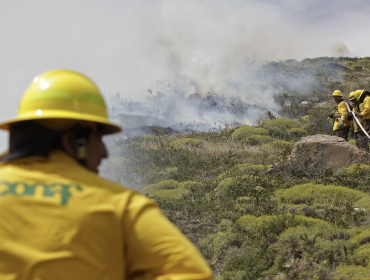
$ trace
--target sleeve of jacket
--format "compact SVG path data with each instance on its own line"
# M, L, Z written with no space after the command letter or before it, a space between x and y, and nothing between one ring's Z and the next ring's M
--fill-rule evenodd
M343 121L348 120L348 114L349 114L347 106L346 106L345 102L342 102L338 104L338 111L341 117L341 118Z
M124 237L127 279L138 280L193 280L210 280L214 279L211 270L203 258L191 242L164 216L156 205L140 195L136 195L132 200L129 206L126 217L123 222L124 232Z
M363 116L370 116L370 96L366 96L368 97L365 97L363 104L363 109L360 115Z

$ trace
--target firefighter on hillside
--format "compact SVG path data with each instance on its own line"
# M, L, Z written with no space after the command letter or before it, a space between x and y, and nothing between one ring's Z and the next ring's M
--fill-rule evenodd
M357 105L356 106L356 116L359 120L367 133L370 134L370 92L368 91L363 90L359 90L357 91L356 91L358 96L359 96ZM368 147L369 140L366 135L362 132L361 132L363 137L362 142L363 142L362 146L367 150L369 150L369 145Z
M330 113L329 118L330 118L334 119L334 123L333 130L334 131L338 133L338 137L340 137L346 140L347 142L347 139L350 127L350 123L348 119L348 114L349 114L347 106L344 100L343 99L343 95L340 90L335 90L332 95L336 104L336 106L332 113Z
M368 142L367 137L358 124L354 119L353 121L353 136L352 136L356 141L356 146L367 151L369 151L369 146ZM360 113L359 104L360 97L363 91L364 90L357 90L350 93L349 98L353 105L353 112L357 115ZM365 123L363 119L359 120L361 125L364 127Z
M0 124L1 129L9 130L10 136L9 151L1 158L0 171L0 279L43 279L63 280L104 279L117 280L128 279L168 279L209 280L213 279L211 270L190 241L161 213L156 204L137 192L97 176L100 160L107 157L107 152L102 139L103 135L119 132L121 128L108 120L106 106L101 93L92 81L82 74L66 70L55 70L43 74L35 78L21 100L17 117Z

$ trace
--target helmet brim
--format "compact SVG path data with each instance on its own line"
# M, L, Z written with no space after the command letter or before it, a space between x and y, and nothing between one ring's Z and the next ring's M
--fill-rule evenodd
M34 113L27 114L23 114L5 122L0 123L0 129L9 130L9 125L15 123L25 121L37 120L50 119L62 119L80 121L86 121L93 122L101 124L102 129L99 131L104 134L109 134L118 133L124 130L117 124L111 122L104 118L88 114L76 113L63 111L53 110L48 111L44 110L40 116Z

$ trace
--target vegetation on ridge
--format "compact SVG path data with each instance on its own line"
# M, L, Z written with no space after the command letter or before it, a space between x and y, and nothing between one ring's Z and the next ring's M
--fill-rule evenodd
M165 215L187 235L208 261L218 279L369 279L370 271L370 166L356 164L346 169L336 170L330 168L312 170L309 163L315 161L302 149L302 155L293 168L287 168L277 173L265 173L275 163L285 164L295 143L302 137L319 133L332 135L332 124L325 119L333 106L330 96L333 89L340 89L346 94L355 89L369 87L370 67L370 58L314 58L299 62L292 60L268 63L259 70L277 73L275 83L283 91L274 98L280 105L280 115L287 118L278 118L270 112L254 126L227 127L217 132L192 132L188 134L152 135L113 139L109 148L113 156L102 171L110 178L137 189L158 203ZM306 92L292 92L293 85L284 85L287 76L299 78L302 74L311 75L319 82L307 84Z

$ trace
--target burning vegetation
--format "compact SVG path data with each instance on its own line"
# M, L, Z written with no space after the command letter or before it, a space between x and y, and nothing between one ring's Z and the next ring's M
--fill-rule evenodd
M332 135L332 125L326 118L334 105L330 99L330 93L335 89L339 89L348 96L350 91L370 87L370 58L327 58L304 59L301 63L293 60L266 63L262 68L253 72L255 79L244 83L253 84L253 90L237 97L211 92L200 93L187 92L175 83L167 83L166 90L159 91L148 90L148 98L143 101L124 100L119 94L111 98L111 114L125 126L125 134L106 139L112 157L103 166L101 171L104 176L142 192L157 202L169 219L179 227L194 243L208 261L218 279L366 279L370 273L370 221L370 170L369 165L354 165L348 168L336 170L332 168L315 169L311 163L315 161L302 147L294 165L276 172L265 172L273 165L287 163L294 144L304 136L318 134ZM242 86L233 84L236 93Z

